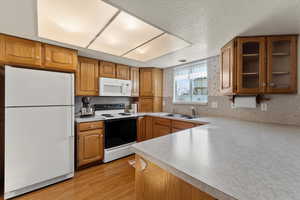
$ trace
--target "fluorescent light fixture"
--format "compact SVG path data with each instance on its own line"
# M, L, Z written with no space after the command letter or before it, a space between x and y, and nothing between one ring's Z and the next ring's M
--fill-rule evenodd
M104 52L110 54L114 55L121 56L127 52L152 39L163 33L164 32L148 24L137 18L122 11L119 14L90 46L89 48L95 50Z
M124 57L140 61L147 61L161 56L189 46L190 44L185 41L167 33L166 33L161 36L133 50L124 56Z
M47 39L78 46L82 47L86 47L95 37L99 32L109 21L118 11L118 9L100 0L84 0L86 1L78 0L37 0L38 8L38 36Z

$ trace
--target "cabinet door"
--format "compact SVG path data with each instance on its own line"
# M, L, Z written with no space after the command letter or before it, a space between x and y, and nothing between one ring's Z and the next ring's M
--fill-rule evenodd
M139 112L153 112L153 98L149 97L151 98L147 97L149 98L145 97L143 97L139 99Z
M103 129L95 129L97 130L92 130L81 132L79 133L78 144L78 159L77 163L78 167L84 165L97 161L101 161L103 158L104 147L103 144Z
M77 51L55 46L46 44L44 45L45 57L44 66L49 69L51 69L59 71L73 72L76 70L78 62L77 53Z
M79 96L98 96L98 91L99 83L98 79L99 73L99 68L98 61L96 60L85 58L79 57L79 61L76 72L76 95Z
M138 97L139 95L139 68L131 67L130 70L130 78L132 82L132 96L134 97Z
M170 124L166 124L162 123L164 122L163 120L160 124L160 121L161 119L154 118L153 123L153 137L158 137L170 134L171 132L171 128ZM171 123L171 119L169 122Z
M265 54L266 50L265 45L265 37L252 37L254 38L248 37L250 38L238 38L237 41L237 92L240 94L254 94L263 93L266 88L266 65Z
M142 68L144 69L140 69L140 96L145 97L149 97L154 95L153 93L152 76L152 69Z
M297 36L281 36L277 37L268 37L268 71L267 75L268 79L267 86L268 93L293 93L297 92Z
M146 118L144 117L139 117L137 120L137 141L140 142L146 140Z
M39 42L13 37L10 36L0 35L0 46L2 50L0 52L0 58L4 63L8 64L25 66L32 67L36 67L41 68L42 64L42 60L41 56L42 52L41 43Z
M116 78L125 80L129 80L130 78L130 71L129 66L123 65L118 64L116 70L117 68Z
M135 179L136 199L139 200L166 200L166 182L168 175L168 173L155 165L137 155L136 156L136 164Z
M114 63L103 61L101 61L100 64L100 77L111 78L116 78L116 64Z
M217 200L208 194L205 193L179 178L173 175L167 171L162 169L156 165L144 159L140 156L136 154L135 187L136 195L136 199L141 200L181 200L185 199L190 200Z
M153 112L162 112L162 97L153 97Z
M152 69L152 84L153 92L153 96L158 97L162 97L163 95L162 96L163 80L163 73L162 69L161 69L156 68Z
M146 140L154 138L153 137L153 118L149 116L146 116L145 119L145 128L146 126L145 131L145 138Z
M236 81L235 62L235 44L234 40L230 42L221 49L221 54L220 59L221 63L220 74L220 80L221 92L224 94L232 94L236 92Z

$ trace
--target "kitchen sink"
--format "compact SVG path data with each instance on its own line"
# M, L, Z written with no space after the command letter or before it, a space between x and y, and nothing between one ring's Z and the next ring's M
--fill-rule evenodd
M196 118L188 115L178 114L168 114L164 116L171 117L179 118L188 119L192 119Z

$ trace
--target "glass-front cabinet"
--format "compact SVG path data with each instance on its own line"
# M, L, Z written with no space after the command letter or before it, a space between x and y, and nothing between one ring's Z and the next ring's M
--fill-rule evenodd
M238 38L237 43L237 49L238 53L237 60L237 72L238 76L237 81L237 93L243 93L252 94L263 93L265 89L265 50L266 52L265 43L265 37L256 37L254 38Z
M297 85L297 60L296 43L297 45L296 37L290 36L283 36L277 37L268 37L268 66L267 89L268 93L288 93L292 92L296 89Z
M285 36L270 36L248 37L238 37L226 45L221 50L221 56L220 79L221 85L220 90L224 95L253 94L272 94L297 93L297 43L298 35L287 35Z

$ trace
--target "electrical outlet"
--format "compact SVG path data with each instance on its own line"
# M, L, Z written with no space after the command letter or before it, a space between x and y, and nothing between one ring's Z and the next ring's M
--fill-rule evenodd
M212 101L211 107L214 108L218 108L218 102L214 101L213 103Z
M261 103L261 111L266 112L268 108L267 104L265 103Z

